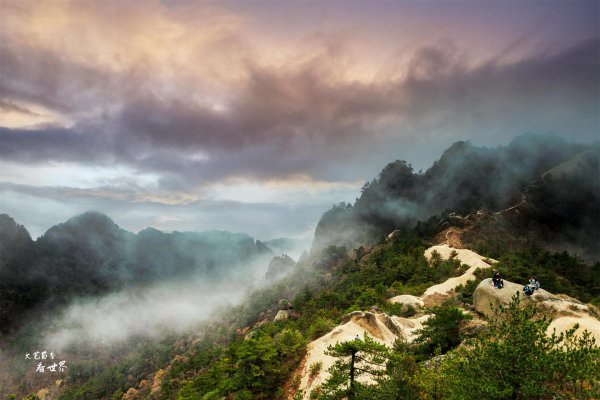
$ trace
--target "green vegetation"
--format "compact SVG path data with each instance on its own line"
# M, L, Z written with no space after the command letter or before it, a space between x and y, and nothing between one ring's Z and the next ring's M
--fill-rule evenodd
M375 341L365 334L363 339L357 338L351 341L339 343L333 346L329 346L326 354L336 358L335 364L329 369L331 376L329 380L320 387L316 397L321 400L326 400L347 398L353 400L361 396L363 385L355 380L362 376L367 376L371 379L375 380L385 375L385 366L389 357L389 352L386 346Z
M419 336L414 340L417 347L417 352L426 356L430 356L441 353L445 353L459 345L464 339L460 332L461 324L465 321L472 319L470 315L464 313L462 309L454 305L447 303L442 306L434 307L431 311L435 314L423 323L424 327L417 332Z
M262 330L246 339L236 340L223 350L216 362L192 380L185 383L178 393L177 399L220 398L225 395L235 399L269 399L281 396L281 388L291 368L299 362L302 355L305 342L302 336L297 330L285 329L272 335L276 331Z
M368 400L419 399L477 400L484 399L591 399L600 391L600 347L587 335L576 337L573 330L561 335L546 336L546 330L551 320L540 315L534 306L521 307L518 294L509 306L497 310L497 318L492 320L489 328L465 346L418 364L414 355L419 346L410 346L398 341L392 350L379 349L377 362L385 364L385 369L377 370L376 385L357 384L354 398ZM345 376L334 375L322 386L328 390L326 395L321 393L319 398L328 399L349 397L347 371ZM340 356L359 349L354 340L337 345ZM421 333L422 338L434 341L439 332L434 329L424 329ZM445 319L454 321L462 319L453 313L453 306L447 306Z
M587 264L580 258L566 252L552 253L543 250L534 244L530 244L527 248L517 250L500 252L491 254L485 253L499 261L495 268L499 270L503 278L516 283L526 283L532 275L541 282L542 288L555 293L563 293L600 307L600 262ZM478 251L484 250L488 246L482 245Z
M474 340L471 346L463 349L444 360L435 373L443 377L443 398L454 399L479 399L483 398L506 399L541 398L570 398L583 399L592 398L600 388L600 347L587 335L576 337L573 330L561 335L546 336L546 331L550 322L548 318L538 315L534 306L520 307L518 294L507 308L498 310L498 318L491 321L490 328Z

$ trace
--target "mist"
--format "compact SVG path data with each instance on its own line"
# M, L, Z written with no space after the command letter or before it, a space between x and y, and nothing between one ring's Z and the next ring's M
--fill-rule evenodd
M99 344L126 340L133 336L159 337L166 332L183 332L209 317L219 307L235 304L252 289L268 284L266 273L274 256L284 251L297 256L305 242L282 238L272 241L273 250L264 243L245 234L220 231L166 233L150 228L135 234L122 229L107 216L94 212L88 212L53 227L34 242L25 228L7 215L0 215L0 241L4 244L0 256L0 282L9 289L0 292L0 299L4 305L0 313L0 335L12 336L35 315L43 314L53 327L47 333L48 341L56 348L63 348L77 340ZM279 278L287 271L269 271Z
M525 201L530 222L523 226L536 226L542 238L548 237L562 249L576 249L577 254L589 260L597 260L599 256L597 244L600 236L596 227L600 217L598 177L598 154L600 148L598 143L576 143L555 134L525 134L515 137L508 145L492 148L476 146L467 141L455 142L428 170L416 172L410 163L398 160L387 164L377 177L363 186L361 195L354 204L340 203L324 214L317 226L312 251L320 251L331 245L352 248L362 244L376 242L396 229L407 228L436 216L438 221L443 214L456 212L465 216L483 209L496 214ZM513 219L510 223L520 227L519 219Z
M189 332L227 307L238 304L251 290L270 284L264 279L268 263L263 259L245 266L243 273L228 275L225 279L209 280L199 276L192 276L185 280L161 282L147 286L128 289L97 298L77 299L55 314L59 317L53 319L51 328L44 339L47 348L60 352L81 346L102 347L123 343L133 338L141 338L157 339L169 334L179 334Z

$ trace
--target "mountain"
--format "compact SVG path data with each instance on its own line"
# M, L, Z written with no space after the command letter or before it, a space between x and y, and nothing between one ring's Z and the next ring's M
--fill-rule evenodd
M547 170L536 179L527 184L521 192L519 201L512 206L494 213L487 213L473 219L473 223L462 224L459 230L463 231L463 241L467 246L476 247L484 246L487 252L495 252L486 243L493 243L497 246L522 246L532 241L548 249L569 251L591 261L598 261L600 257L598 246L600 242L600 164L600 149L588 149Z
M356 375L356 399L415 399L435 397L443 399L528 398L541 391L549 398L592 398L598 382L597 370L600 348L582 336L582 329L591 329L593 337L600 337L597 307L582 300L600 304L599 264L589 265L565 253L550 253L533 248L523 252L508 249L496 260L466 249L454 249L447 244L430 246L415 228L400 231L389 241L351 252L332 247L322 252L317 263L310 260L299 264L282 281L252 293L241 304L227 308L206 325L181 336L163 338L141 345L137 338L119 347L120 355L103 360L88 348L79 350L85 357L77 360L75 353L69 353L71 372L58 385L53 381L33 384L28 393L46 394L48 399L110 398L128 400L155 399L219 399L223 398L276 399L347 398L350 354L341 350L356 349L357 358L387 366ZM543 289L517 306L512 301L532 273L541 280ZM501 271L506 290L489 287L491 269ZM552 317L552 324L569 339L556 342L546 334ZM504 305L503 320L490 313L489 302ZM570 346L566 352L550 343L561 343ZM357 367L369 371L367 363L361 362ZM104 348L102 354L115 354ZM507 380L495 378L509 375ZM470 360L466 365L455 363Z
M24 272L31 260L34 246L34 243L25 227L15 222L13 218L5 214L0 214L0 282L4 282L10 274L16 279L21 279L25 276Z
M274 280L283 276L287 275L293 268L296 264L292 258L284 254L281 256L275 256L269 264L268 269L265 275L265 279L270 280Z
M22 315L35 306L39 299L34 293L45 293L43 282L29 275L28 271L34 259L34 249L35 245L25 227L16 223L11 217L5 214L0 214L0 335L11 327L15 316Z
M546 232L562 232L560 236L544 242L549 249L569 248L591 259L600 259L600 253L595 243L600 242L597 226L600 209L598 146L574 144L554 135L529 135L518 136L507 146L493 149L475 146L468 142L457 142L447 149L433 166L423 173L415 173L411 165L404 161L396 161L387 165L376 178L363 186L361 195L353 205L344 203L335 206L323 215L317 226L312 251L317 253L330 245L344 246L352 248L364 243L375 243L394 230L413 226L419 221L425 221L436 215L445 219L451 212L463 215L474 214L480 210L496 213L516 206L526 199L537 211L528 213L513 224L516 230L505 231L508 236L534 234L540 237ZM437 224L432 231L439 231Z
M3 306L0 316L0 333L7 333L18 326L18 322L25 314L39 306L49 307L64 304L74 297L93 297L124 288L193 277L207 281L228 279L231 274L243 274L245 266L261 259L266 265L274 254L263 243L245 234L220 231L165 233L152 228L143 229L137 235L122 229L107 216L96 212L87 212L52 227L36 241L32 241L26 229L6 214L0 215L0 241L2 245L0 260L0 302Z

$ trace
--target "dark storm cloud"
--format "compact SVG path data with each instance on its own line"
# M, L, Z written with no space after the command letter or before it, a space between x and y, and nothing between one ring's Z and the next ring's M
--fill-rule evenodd
M97 132L91 125L84 126L77 126L72 128L52 127L47 127L31 129L12 129L0 127L0 156L5 162L9 160L33 164L51 161L59 161L91 163L106 162L111 156L113 147L107 134Z
M10 52L2 59L3 75L1 88L7 97L36 99L48 107L78 113L92 97L108 108L115 97L120 99L116 109L80 121L70 128L49 128L24 130L0 129L2 158L20 162L70 161L87 164L117 162L142 170L165 174L169 181L192 184L234 177L263 179L306 175L316 179L341 180L370 175L392 158L411 158L414 148L436 136L439 147L417 155L429 163L450 142L466 138L488 145L505 143L512 137L527 131L554 131L581 140L593 140L598 132L599 41L591 40L551 53L541 53L511 64L492 60L474 67L465 62L460 51L446 43L419 49L405 68L407 72L402 79L382 79L366 82L335 79L340 70L339 53L324 53L290 68L246 64L247 79L222 99L201 101L192 97L193 92L169 96L159 94L136 73L117 73L110 77L103 71L85 68L45 53L46 65L30 66L39 58L18 59Z
M98 101L109 102L114 94L114 78L107 71L67 58L67 56L45 48L4 40L0 45L0 97L38 104L49 109L65 113L73 113L96 105ZM122 79L120 83L120 92L126 91L127 80Z

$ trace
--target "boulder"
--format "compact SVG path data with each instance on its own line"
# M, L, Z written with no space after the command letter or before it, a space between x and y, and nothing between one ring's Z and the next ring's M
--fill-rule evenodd
M500 289L494 288L491 282L491 277L480 282L473 295L473 303L476 310L489 318L494 316L493 309L510 303L514 294L518 292L525 303L533 302L547 315L553 318L548 330L549 335L556 329L556 333L561 333L573 328L577 323L579 327L575 332L579 337L585 329L600 343L600 322L594 315L590 307L577 300L564 295L555 295L543 289L536 291L534 295L528 297L522 294L523 285L514 283L504 280L504 288Z
M486 278L477 287L473 295L473 304L476 310L484 315L488 318L492 318L494 315L494 309L497 309L500 305L507 306L511 301L516 292L519 293L523 299L522 291L523 285L520 285L504 280L504 287L500 289L494 287L491 278ZM526 299L530 300L527 296Z
M578 327L575 331L575 335L581 337L586 329L595 339L597 344L600 343L600 321L592 316L583 314L573 316L565 316L559 317L553 320L548 328L548 334L552 334L555 330L557 334L574 328L577 323Z
M288 319L290 315L290 311L288 310L279 310L275 316L273 320L276 321L284 321Z
M412 306L416 308L420 308L424 306L424 302L419 297L411 295L408 295L404 294L406 295L401 295L388 299L388 302L393 303L400 303L404 305L408 305Z
M278 303L278 308L281 310L287 310L291 308L292 308L292 306L289 300L285 299L280 299Z
M393 241L398 237L400 236L401 232L400 230L395 230L389 234L386 239L387 242L389 242Z

